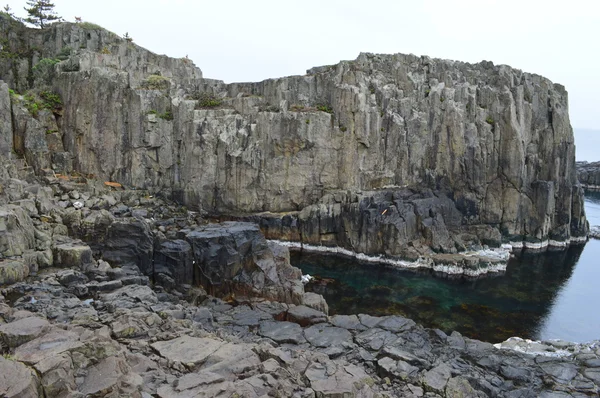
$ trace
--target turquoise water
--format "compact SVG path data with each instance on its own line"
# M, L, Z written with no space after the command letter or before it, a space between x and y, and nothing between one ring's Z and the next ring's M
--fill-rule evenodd
M534 339L556 338L579 342L600 339L600 312L596 307L600 300L600 241L592 240L585 245L573 246L566 250L533 254L526 251L511 259L505 273L472 280L435 278L431 273L394 269L339 256L296 252L292 254L292 264L319 279L307 285L307 290L323 294L329 304L331 314L352 314L365 313L373 315L400 314L411 318L427 327L439 328L447 332L456 330L470 337L492 342L499 342L513 336ZM600 194L586 197L586 209L591 225L600 224Z

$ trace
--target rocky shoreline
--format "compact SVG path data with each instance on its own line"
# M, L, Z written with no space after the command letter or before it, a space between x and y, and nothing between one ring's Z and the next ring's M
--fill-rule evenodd
M287 248L266 241L255 225L237 222L207 225L201 216L148 193L112 188L96 180L50 175L38 183L32 173L4 180L17 189L4 190L8 204L1 207L3 219L0 302L0 338L3 354L0 359L0 395L7 397L192 397L256 397L265 396L300 397L437 397L487 397L588 396L600 393L600 343L531 342L514 339L496 345L425 328L402 316L337 315L328 318L326 302L316 294L303 292L299 271L290 266ZM210 282L211 272L219 272L218 280L231 280L227 292ZM204 268L205 280L197 279L191 267ZM208 295L202 284L222 297ZM262 289L252 291L244 280Z
M0 12L0 32L5 56L0 57L0 384L1 397L308 397L560 397L597 396L600 392L600 343L534 342L512 339L497 345L426 328L402 316L331 315L322 296L304 291L300 270L290 265L288 248L274 240L406 266L423 265L441 272L471 276L502 268L510 246L564 246L587 238L588 227L583 208L583 192L575 177L573 140L565 88L540 76L489 62L472 64L407 55L360 54L356 60L308 70L307 74L255 83L225 83L205 78L190 60L157 55L93 24L55 23L44 29L31 29ZM230 221L208 223L210 214Z

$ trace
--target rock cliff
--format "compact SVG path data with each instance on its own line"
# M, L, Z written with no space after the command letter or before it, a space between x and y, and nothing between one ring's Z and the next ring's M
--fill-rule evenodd
M292 234L305 242L339 246L362 253L414 256L436 252L450 253L502 242L544 244L583 239L587 233L582 191L576 180L573 135L569 122L566 89L540 76L488 62L473 64L399 54L390 55L360 54L356 60L310 69L306 75L266 80L259 83L228 83L204 78L190 60L156 55L94 25L59 23L43 31L26 28L4 17L0 17L3 52L12 55L0 59L0 77L7 83L0 88L0 107L12 113L12 128L6 121L0 148L11 148L39 173L47 168L68 174L73 171L121 183L134 188L166 193L191 208L214 214L276 213L276 217L292 217ZM43 106L31 112L36 99L25 92L34 88ZM57 94L61 104L53 103L47 92Z

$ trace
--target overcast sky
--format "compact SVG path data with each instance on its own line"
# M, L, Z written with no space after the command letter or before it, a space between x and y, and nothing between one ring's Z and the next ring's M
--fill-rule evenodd
M569 93L571 124L577 128L600 129L600 0L390 0L386 1L322 0L287 1L283 0L55 0L56 10L65 20L74 21L75 16L100 25L120 35L128 33L136 43L154 52L176 57L188 55L207 77L227 81L259 81L263 79L304 73L308 68L356 58L360 52L389 53L407 53L472 62L488 60L545 76L566 86ZM24 15L25 0L11 0L7 2L17 15Z

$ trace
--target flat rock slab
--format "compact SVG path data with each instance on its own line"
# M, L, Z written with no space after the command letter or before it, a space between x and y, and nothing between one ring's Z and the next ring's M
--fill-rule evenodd
M349 330L365 330L366 328L359 320L359 318L355 315L336 315L330 318L330 323L335 326L343 328Z
M297 323L303 327L319 323L327 322L327 317L324 313L308 307L302 305L298 306L292 307L288 310L287 317L288 321Z
M86 396L104 396L116 389L119 379L123 374L121 370L123 363L121 363L114 357L108 357L89 369L85 378L79 387L79 391Z
M305 372L305 377L309 382L311 387L315 392L317 397L354 397L371 396L368 391L369 390L368 383L373 380L367 375L363 369L351 364L346 365L338 364L331 362L324 364L313 362Z
M190 373L183 376L179 379L177 385L174 389L179 392L192 389L203 385L207 385L211 384L218 383L225 381L224 377L218 374L207 371L201 371L197 373Z
M326 348L333 346L338 346L344 343L352 343L352 335L348 330L326 324L316 324L304 330L304 336L309 343L315 347Z
M0 355L0 397L7 398L36 398L43 395L40 389L39 381L33 370L29 368L22 363L4 358Z
M79 335L74 332L54 329L48 333L16 348L14 356L18 360L30 365L35 364L42 360L59 354L63 352L72 350L80 347L83 345L79 340Z
M306 341L301 327L296 323L281 321L282 322L272 321L264 321L260 323L258 332L261 336L269 338L278 343L283 344L283 343L300 344Z
M241 307L243 309L239 309L240 307L237 307L235 312L232 314L232 323L233 323L239 326L258 326L261 321L273 319L273 317L269 314L259 310L253 310L246 307Z
M257 354L252 349L254 345L246 344L241 344L225 343L214 352L209 355L201 366L202 370L225 376L237 376L256 368L260 365L261 361Z
M178 338L166 341L162 341L151 344L151 347L157 351L161 356L171 361L176 361L191 367L199 364L205 361L208 357L219 349L225 342L207 338L199 338L187 336L183 336Z
M9 323L0 325L0 339L3 339L7 343L10 348L14 348L36 338L51 326L47 320L37 317L28 317Z
M578 374L578 368L573 364L566 363L560 362L562 363L546 363L539 365L545 373L551 376L560 383L567 384Z

